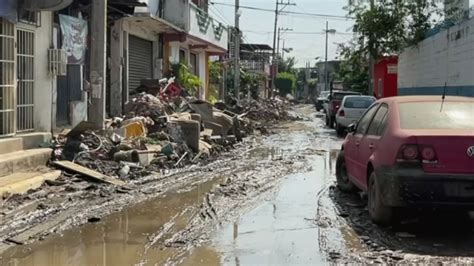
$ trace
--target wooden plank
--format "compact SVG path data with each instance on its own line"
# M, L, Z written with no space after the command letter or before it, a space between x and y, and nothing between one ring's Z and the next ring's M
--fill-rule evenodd
M91 178L100 182L103 182L115 185L122 186L126 184L125 182L111 177L107 176L95 171L74 163L69 161L55 161L53 164L58 166L83 175Z

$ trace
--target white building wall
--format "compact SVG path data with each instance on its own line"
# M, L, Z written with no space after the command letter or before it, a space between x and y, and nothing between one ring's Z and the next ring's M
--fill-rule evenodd
M52 47L52 33L53 29L52 20L52 12L41 12L41 26L37 28L35 26L35 76L34 95L35 111L34 118L36 131L49 132L54 125L55 118L56 102L56 98L52 96L56 94L56 79L48 74L48 49Z
M453 95L459 95L474 96L474 19L472 19L452 27L424 40L417 45L407 49L399 56L398 73L398 86L400 95L413 94L442 94L445 84L447 85L447 93Z
M190 24L189 22L190 27L189 34L213 44L214 45L227 51L228 41L228 36L227 27L223 25L222 35L218 38L215 33L213 28L218 26L220 22L211 17L209 25L206 32L202 32L198 24L197 11L197 7L191 3L190 6Z

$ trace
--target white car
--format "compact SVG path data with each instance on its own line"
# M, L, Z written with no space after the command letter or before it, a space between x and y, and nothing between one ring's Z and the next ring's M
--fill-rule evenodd
M341 102L341 106L336 115L336 131L339 136L343 135L346 128L351 124L357 122L360 118L365 112L376 100L376 98L371 96L345 96Z

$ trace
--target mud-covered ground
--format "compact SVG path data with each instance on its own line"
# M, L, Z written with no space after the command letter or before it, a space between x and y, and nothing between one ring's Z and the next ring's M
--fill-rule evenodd
M382 228L372 224L368 218L364 196L356 194L344 194L335 189L334 166L341 140L336 138L333 131L325 128L321 116L309 104L293 108L305 120L275 125L274 134L249 138L214 163L189 167L178 171L136 180L126 189L88 182L73 176L47 184L28 196L13 196L2 203L0 217L1 265L160 265L164 264L199 265L275 265L350 263L473 263L473 227L470 219L463 219L446 214L428 213L406 218L402 224L394 227Z

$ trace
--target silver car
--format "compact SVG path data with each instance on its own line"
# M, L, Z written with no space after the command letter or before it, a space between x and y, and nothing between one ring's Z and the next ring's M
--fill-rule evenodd
M358 121L359 119L365 112L376 100L376 98L371 96L345 96L341 102L341 106L336 115L336 131L339 136L343 135L344 131L349 125Z

